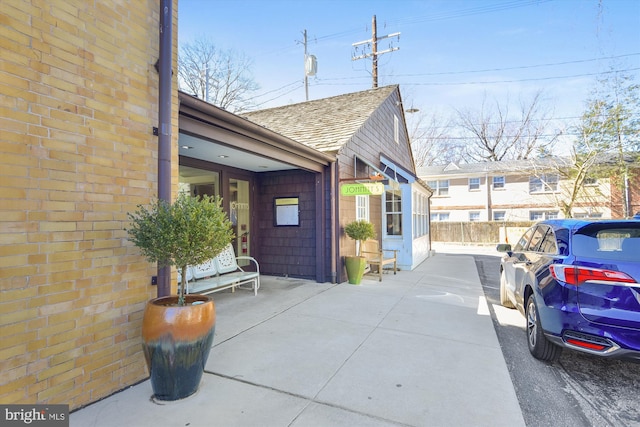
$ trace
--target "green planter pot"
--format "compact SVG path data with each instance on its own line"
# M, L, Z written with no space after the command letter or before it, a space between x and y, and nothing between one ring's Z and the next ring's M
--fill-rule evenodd
M360 285L366 266L366 260L364 257L352 256L345 256L345 264L348 278L348 282L351 284Z
M145 307L142 330L144 355L150 372L151 383L155 399L171 401L182 399L189 396L197 391L212 344L215 328L215 307L213 299L207 296L186 295L184 306L177 306L177 296L161 297L149 301Z

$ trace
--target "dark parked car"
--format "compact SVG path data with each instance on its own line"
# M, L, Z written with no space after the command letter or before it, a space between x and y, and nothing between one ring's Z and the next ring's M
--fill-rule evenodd
M528 347L534 357L548 361L556 359L564 347L600 356L640 360L640 220L606 220L594 221L566 219L542 221L528 229L513 248L508 244L499 244L497 250L505 253L501 261L500 298L502 306L518 309L526 318Z

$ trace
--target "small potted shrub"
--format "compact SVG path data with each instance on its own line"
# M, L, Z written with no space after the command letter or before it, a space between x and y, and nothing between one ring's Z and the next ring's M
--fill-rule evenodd
M357 220L346 225L344 229L348 237L358 242L356 256L345 256L345 264L347 272L348 280L350 284L360 284L366 267L366 259L360 255L360 250L364 241L368 239L375 238L376 234L373 224L365 220Z
M221 199L208 196L194 197L181 192L174 203L158 199L148 207L138 206L136 212L128 214L131 224L127 231L129 238L150 262L157 262L159 266L175 266L180 269L182 278L177 295L159 297L148 301L144 312L142 329L144 354L148 366L155 400L176 400L184 398L197 391L212 344L215 327L215 306L212 297L199 295L185 295L186 272L187 266L199 264L216 256L231 242L233 235L231 223L221 206Z

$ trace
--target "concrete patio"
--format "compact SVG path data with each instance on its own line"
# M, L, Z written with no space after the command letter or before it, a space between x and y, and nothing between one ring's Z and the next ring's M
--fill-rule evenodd
M72 413L70 417L71 426L126 426L143 425L176 426L511 426L525 425L486 304L473 257L467 255L439 253L425 261L416 270L384 275L381 283L373 276L367 276L361 285L325 284L290 278L263 277L258 295L243 290L214 294L217 310L216 334L200 389L195 395L180 401L161 404L153 402L151 384L146 381Z

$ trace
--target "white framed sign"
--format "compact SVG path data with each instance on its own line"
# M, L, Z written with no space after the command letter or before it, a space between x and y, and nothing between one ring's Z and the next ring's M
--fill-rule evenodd
M280 197L278 198L274 198L274 216L275 226L300 226L299 217L299 197Z

